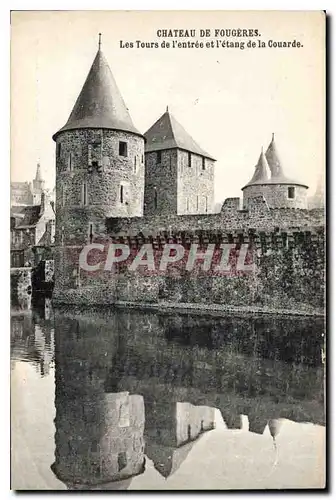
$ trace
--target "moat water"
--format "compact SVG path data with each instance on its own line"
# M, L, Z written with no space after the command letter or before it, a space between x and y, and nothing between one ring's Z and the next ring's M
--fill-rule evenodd
M13 303L11 318L11 404L12 488L31 490L101 489L106 490L206 490L321 488L325 485L324 324L323 319L256 316L233 316L223 317L124 310L83 310L72 308L53 310L49 299L33 304L29 298Z

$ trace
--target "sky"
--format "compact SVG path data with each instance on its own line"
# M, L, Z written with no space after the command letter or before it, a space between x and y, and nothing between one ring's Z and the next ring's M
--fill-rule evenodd
M251 178L262 147L267 148L273 132L285 174L310 186L309 195L312 195L325 164L325 70L324 14L320 12L224 11L19 11L11 14L11 181L30 181L34 177L38 160L48 189L54 188L55 172L55 145L51 136L66 123L98 49L98 33L102 32L102 48L136 127L143 133L162 115L168 105L171 112L200 146L217 159L215 170L215 200L220 201L232 196L242 196L241 189ZM255 42L264 41L267 47L251 49L211 48L207 49L121 48L119 43L140 40L144 42L181 41L246 41L250 39L214 37L215 29L258 29L260 36L251 38ZM195 29L198 35L200 29L210 29L210 38L161 38L156 35L158 29ZM301 41L301 48L271 48L267 46L268 41Z

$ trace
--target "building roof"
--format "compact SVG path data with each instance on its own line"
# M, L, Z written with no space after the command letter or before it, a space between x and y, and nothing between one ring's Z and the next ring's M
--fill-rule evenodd
M10 212L10 216L13 217L23 217L24 215L23 213L26 206L21 205L17 206L15 205L11 207Z
M181 446L177 447L160 444L150 440L146 441L146 447L145 452L148 458L153 461L154 468L166 479L177 471L185 460L195 444L196 444L197 440L191 441Z
M251 180L244 187L251 185L259 184L263 184L267 183L269 179L268 176L268 171L269 167L264 153L262 148L257 165L256 163L254 174Z
M99 48L85 82L67 122L53 137L54 141L60 132L77 129L86 128L101 128L119 130L130 132L135 134L142 135L135 127L133 123L128 110L119 90L106 59L103 54L99 45Z
M263 434L264 431L268 423L268 419L264 417L257 414L248 414L249 426L249 432L255 433L258 434Z
M168 106L166 111L152 126L144 135L146 139L145 152L150 152L169 149L179 148L205 157L214 160L214 158L201 148L186 131L181 124L177 122L177 121L169 111Z
M293 184L303 186L308 188L308 186L297 181L287 177L284 172L282 166L275 142L274 133L272 135L272 139L267 149L266 154L266 159L271 173L271 177L268 181L269 184Z
M29 189L30 187L29 182L26 181L22 182L18 181L20 182L15 181L17 182L11 182L11 189Z
M262 150L252 178L242 189L243 190L247 187L255 185L275 184L296 185L308 188L308 186L302 183L287 177L284 173L275 142L274 135L272 133L272 139L268 147L265 156ZM268 169L271 175L268 179Z
M37 163L36 175L35 176L35 181L42 181L42 177L41 172L40 163Z
M36 246L41 247L49 247L53 245L52 237L50 228L47 228L44 232L42 236L38 242Z
M40 217L41 205L36 205L32 206L22 207L25 209L21 212L23 213L23 218L20 222L18 226L15 228L20 228L31 227L35 226L39 220Z

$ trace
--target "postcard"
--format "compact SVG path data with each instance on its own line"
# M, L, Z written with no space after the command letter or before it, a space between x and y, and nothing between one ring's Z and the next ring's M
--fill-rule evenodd
M326 13L319 11L54 11L12 11L11 16L11 253L11 488L15 490L243 491L324 489L326 485L326 414L325 410L326 316L325 293Z

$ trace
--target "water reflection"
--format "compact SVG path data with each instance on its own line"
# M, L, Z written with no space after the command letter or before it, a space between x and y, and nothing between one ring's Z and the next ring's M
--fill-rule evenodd
M50 368L53 364L54 360L54 319L51 311L51 303L50 299L46 299L41 302L33 302L34 307L32 308L31 299L29 295L24 301L18 302L12 305L11 316L11 355L12 359L19 359L23 361L28 361L34 365L42 377L49 374Z
M31 310L12 312L12 358L31 362L39 368L42 378L55 361L55 460L51 467L54 474L70 489L129 489L132 480L146 471L146 457L163 478L171 477L187 459L194 445L218 426L218 409L228 430L257 436L268 432L270 441L276 443L283 419L324 425L323 379L322 352L324 322L320 319L241 317L219 318L214 316L174 315L122 310L112 312L73 310L51 311L49 301Z

